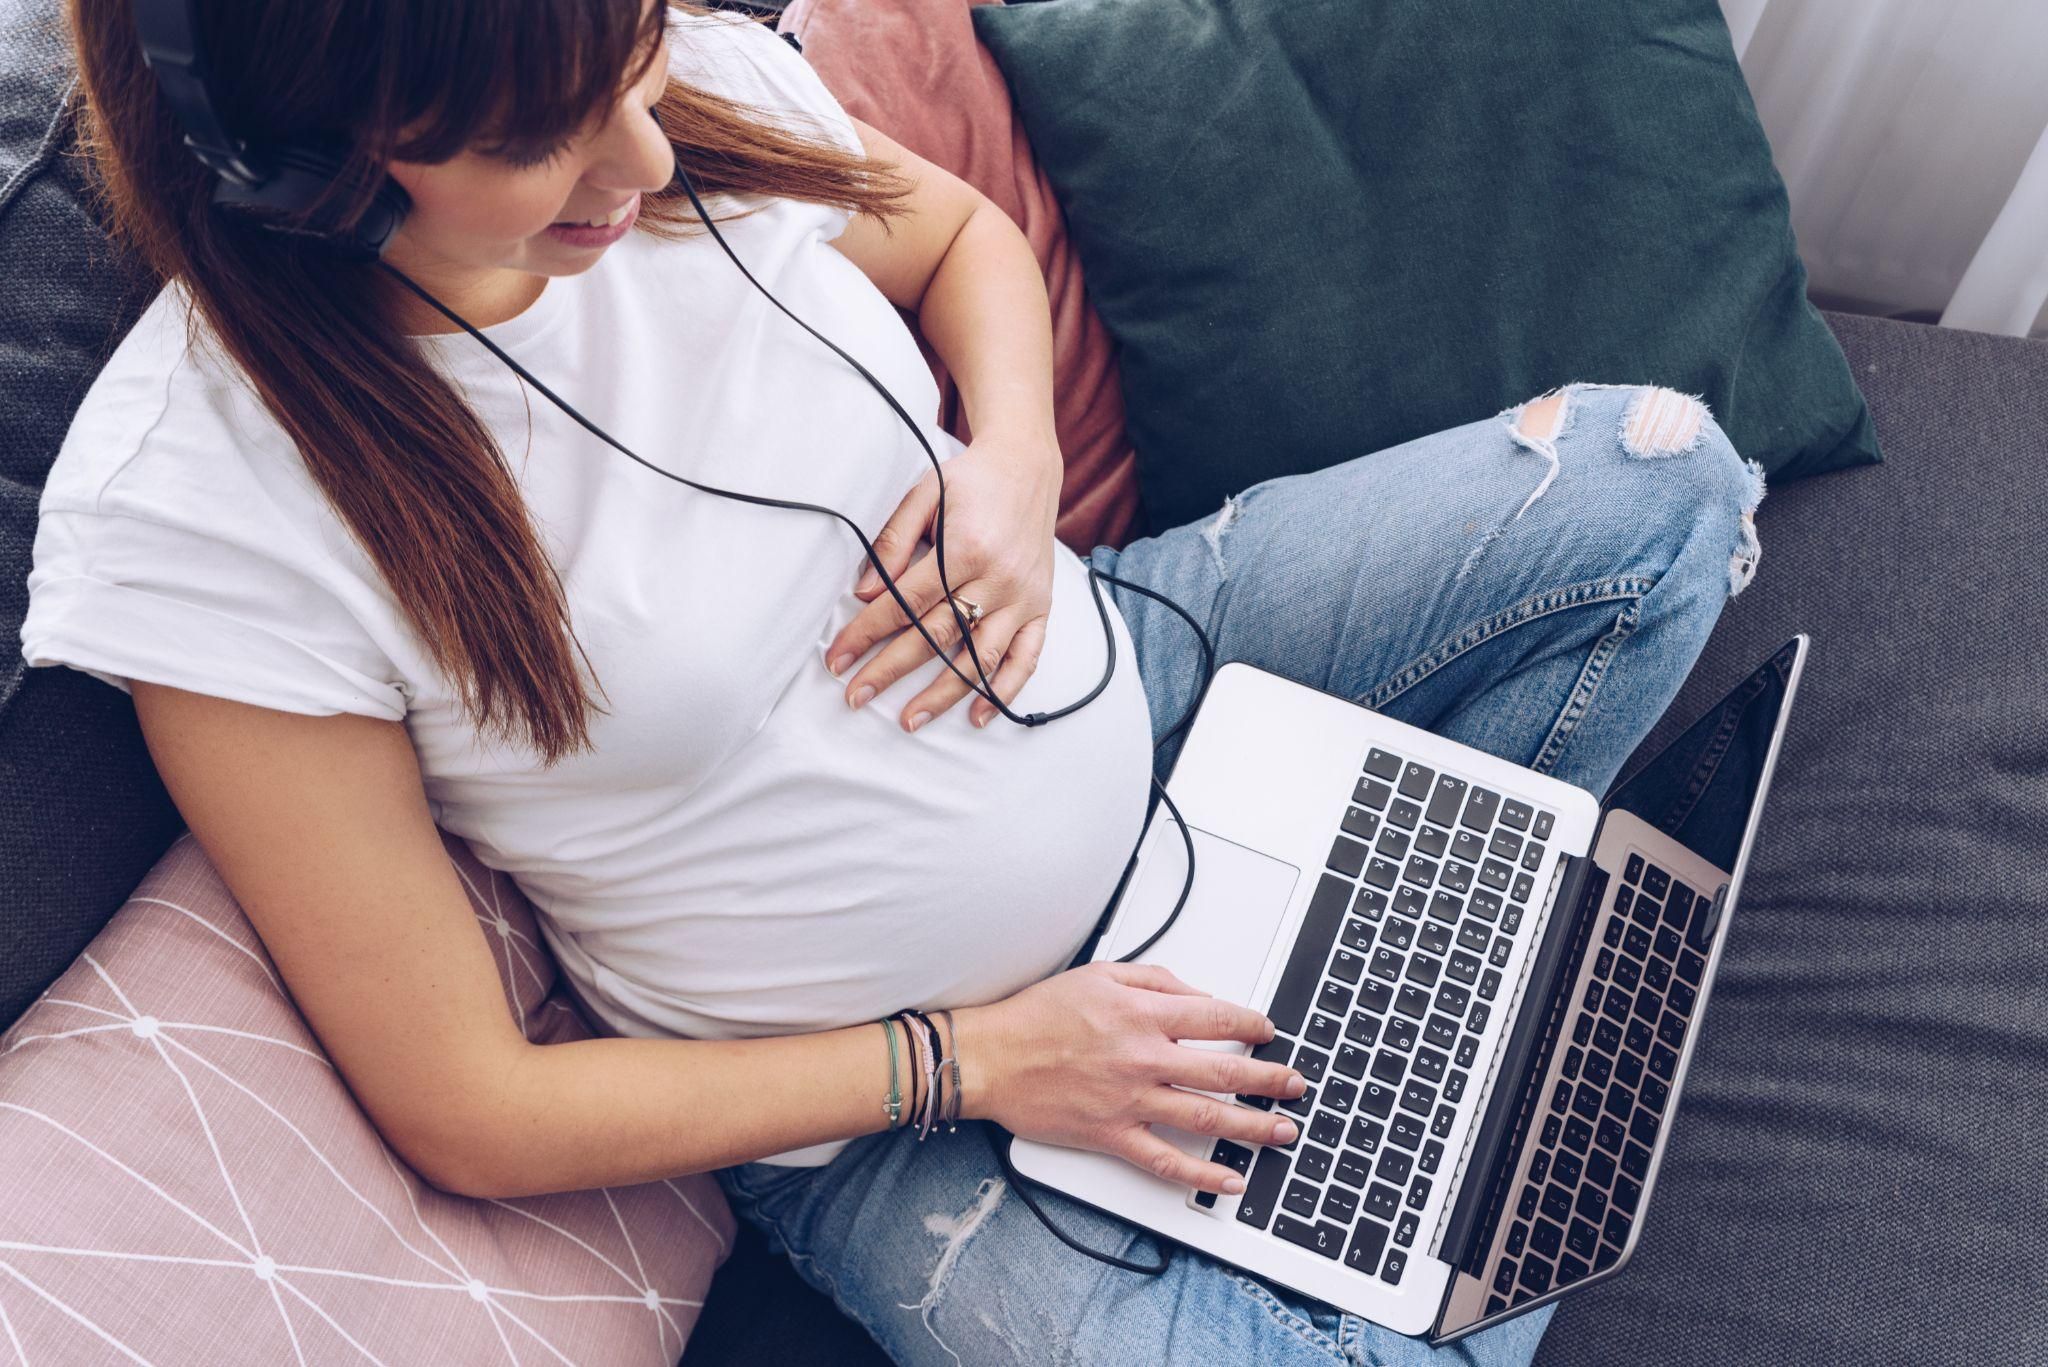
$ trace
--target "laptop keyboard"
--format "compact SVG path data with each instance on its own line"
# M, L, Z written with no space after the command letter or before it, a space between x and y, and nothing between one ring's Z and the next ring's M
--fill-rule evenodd
M1713 901L1631 852L1583 983L1563 1057L1551 1066L1551 1087L1531 1140L1517 1199L1493 1269L1486 1315L1609 1268L1622 1255L1640 1200L1714 932Z
M1386 750L1370 750L1270 1006L1277 1034L1252 1057L1292 1065L1310 1084L1299 1099L1239 1095L1241 1105L1291 1112L1301 1132L1291 1144L1251 1147L1218 1140L1211 1156L1247 1177L1234 1218L1392 1285L1399 1284L1447 1156L1476 1102L1470 1081L1499 1035L1503 977L1521 933L1556 816ZM1195 1204L1213 1209L1218 1195L1201 1191Z

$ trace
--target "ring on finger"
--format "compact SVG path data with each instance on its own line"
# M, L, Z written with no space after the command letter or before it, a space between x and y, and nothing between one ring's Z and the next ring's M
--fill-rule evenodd
M947 595L951 602L962 611L966 621L970 627L980 622L985 614L982 604L957 593Z

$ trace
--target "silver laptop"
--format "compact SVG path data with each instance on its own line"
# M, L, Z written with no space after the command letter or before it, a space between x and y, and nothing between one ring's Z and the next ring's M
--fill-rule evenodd
M1235 1099L1291 1115L1302 1133L1291 1145L1244 1145L1157 1125L1160 1136L1246 1176L1241 1195L1196 1192L1101 1153L1013 1138L1009 1156L1020 1174L1267 1279L1404 1333L1445 1344L1620 1271L1638 1238L1809 645L1798 634L1671 743L1617 784L1608 799L1240 661L1217 668L1166 787L1195 844L1195 878L1178 921L1144 956L1206 991L1265 1010L1278 1032L1255 1056L1290 1063L1311 1081L1301 1099ZM1091 956L1114 959L1165 922L1187 879L1186 841L1171 818L1152 821ZM1193 1047L1245 1050L1237 1041L1187 1041Z

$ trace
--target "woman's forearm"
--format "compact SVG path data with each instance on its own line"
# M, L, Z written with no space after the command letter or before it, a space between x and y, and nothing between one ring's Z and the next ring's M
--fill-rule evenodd
M644 1182L722 1167L887 1128L882 1103L889 1079L888 1049L881 1028L870 1023L821 1033L728 1041L605 1037L524 1048L494 1101L446 1163L442 1184L465 1195L510 1197ZM899 1083L909 1118L917 1063L900 1026L896 1030ZM961 1059L963 1116L971 1114L982 1079L975 1058ZM972 1050L975 1008L952 1013ZM952 1045L943 1018L933 1015L949 1053Z
M1026 237L1000 208L986 200L961 228L926 288L919 309L919 328L958 385L974 435L1003 431L1046 437L1045 448L1054 451L1053 347L1049 301L1041 270Z

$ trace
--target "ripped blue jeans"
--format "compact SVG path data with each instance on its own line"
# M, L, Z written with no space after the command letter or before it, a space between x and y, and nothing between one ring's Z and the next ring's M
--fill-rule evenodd
M1701 404L1666 390L1575 384L1556 411L1530 405L1324 469L1255 483L1209 518L1090 555L1097 567L1166 594L1206 626L1220 662L1242 659L1602 794L1688 675L1725 603L1752 575L1759 554L1751 515L1764 491L1761 468L1740 458ZM864 1135L822 1168L747 1163L716 1174L734 1208L901 1364L994 1367L998 1364L1349 1364L1353 1367L1528 1363L1555 1307L1539 1309L1440 1350L1248 1275L1198 1250L1174 1247L1163 1276L1124 1272L1064 1247L1010 1191L978 1121L919 1143L909 1129ZM1119 588L1158 737L1192 700L1201 656L1192 632L1169 608ZM1047 1213L1083 1245L1141 1263L1156 1263L1164 1250L1149 1232L1046 1190L1036 1193ZM1159 752L1162 779L1182 737Z

